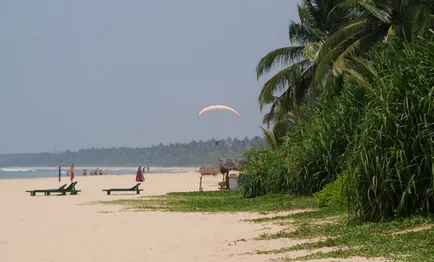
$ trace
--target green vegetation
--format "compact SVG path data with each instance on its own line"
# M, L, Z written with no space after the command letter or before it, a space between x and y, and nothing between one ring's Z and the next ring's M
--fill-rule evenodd
M259 196L268 192L279 193L293 193L299 195L309 195L322 189L325 185L334 181L344 167L347 146L356 127L359 116L359 112L363 106L364 97L361 88L349 87L342 91L340 95L336 95L334 90L327 90L319 95L315 100L312 105L301 110L299 122L288 132L285 143L277 150L270 151L262 150L252 150L247 153L248 164L245 168L244 172L251 175L250 184L244 188L247 197Z
M353 141L353 147L349 156L347 169L354 207L355 215L363 220L374 221L395 216L406 216L414 214L428 215L434 211L434 182L433 171L434 148L433 140L434 132L433 128L434 120L434 41L422 39L410 44L395 40L389 42L387 48L373 54L371 61L360 59L357 64L362 64L364 68L369 68L369 74L359 69L359 76L365 79L372 78L377 86L373 86L369 81L363 80L368 100L363 119L360 124Z
M337 206L335 207L343 206L347 206L348 203L347 194L349 192L348 187L348 177L344 172L333 182L325 186L321 191L317 192L313 195L317 201L318 206L322 207L331 206Z
M256 212L260 213L284 210L305 208L313 206L314 202L312 198L301 198L288 195L269 195L259 198L245 199L239 191L226 191L183 192L170 193L160 196L142 197L136 200L122 200L106 201L98 202L104 204L112 204L126 206L127 209L142 210L153 210L179 212Z
M342 0L303 0L299 7L300 22L290 22L289 35L292 46L275 50L269 53L260 60L256 69L258 78L278 65L284 68L266 82L260 93L260 108L267 104L272 106L263 123L274 124L273 132L264 133L269 146L269 150L249 150L246 155L248 163L244 170L248 177L243 188L244 196L248 198L281 193L303 196L314 195L319 206L348 206L350 218L360 221L383 221L416 215L428 216L434 212L433 138L434 110L434 1L376 0L350 1ZM284 123L289 127L285 137L274 135L282 132Z
M313 250L323 247L338 247L335 251L324 253L318 252L300 259L359 256L384 257L399 261L423 261L434 260L433 236L434 186L434 1L378 0L303 0L299 7L300 22L290 21L289 36L292 46L276 49L262 58L256 67L257 77L262 76L277 65L281 69L263 85L259 98L260 110L265 105L272 105L262 122L269 127L273 123L272 131L264 130L264 135L269 146L267 150L250 150L246 153L247 163L243 171L247 178L242 190L245 199L263 198L271 194L288 194L300 197L313 196L319 210L286 216L259 219L253 222L270 222L291 226L293 230L284 230L276 234L260 236L260 239L325 237L325 240L315 241L278 250L258 251L258 253L277 253L305 249ZM416 232L405 231L416 227L427 226ZM282 136L286 126L286 135Z
M299 118L299 107L304 100L309 91L314 88L313 82L316 69L315 62L319 50L324 42L330 36L345 24L345 14L346 10L335 10L335 16L328 16L334 6L343 1L339 0L318 1L304 0L298 8L300 22L290 21L289 26L289 39L291 46L276 49L270 52L260 60L256 68L257 78L261 77L272 70L275 65L282 68L268 80L264 83L258 99L262 111L263 105L271 105L270 111L264 116L263 123L269 124L279 122L298 122ZM276 97L275 93L281 91L280 95Z
M433 145L434 101L432 94L434 89L434 42L428 39L419 39L411 43L402 42L395 36L391 36L388 42L377 46L376 50L371 53L369 59L355 58L351 64L358 72L353 71L339 92L331 88L321 91L301 112L300 122L288 132L285 143L276 150L252 150L248 152L248 164L244 170L250 177L244 189L246 197L262 196L268 193L289 193L297 195L312 195L334 181L341 174L347 174L348 192L342 191L350 205L354 217L366 221L376 221L415 214L428 215L434 211L434 182L432 161L434 157ZM336 197L336 194L320 193L324 205L328 201L324 196Z
M344 258L356 256L369 257L380 257L400 261L428 261L434 257L433 236L434 238L434 221L432 218L414 217L387 222L373 223L359 223L349 220L346 211L342 209L330 208L326 208L318 211L299 213L283 217L270 218L268 221L283 224L293 228L293 231L284 231L274 234L265 234L258 237L258 239L263 240L281 238L312 239L310 242L274 250L259 250L255 252L258 254L271 254L282 253L299 250L314 250L326 247L333 247L336 251L324 252L318 252L305 256L296 258L302 260L325 258L333 258L340 257ZM264 222L263 218L252 221L255 222ZM320 240L315 238L320 237Z
M217 164L220 157L240 157L247 148L262 148L266 146L265 140L260 137L254 137L250 139L246 137L244 139L230 138L219 140L212 139L205 141L193 141L189 143L178 143L166 145L160 144L149 147L137 148L98 148L82 149L75 151L66 150L56 154L49 153L29 154L0 154L0 166L51 166L60 162L63 165L68 165L72 162L80 166L134 166L145 163L155 166L195 166L207 164Z

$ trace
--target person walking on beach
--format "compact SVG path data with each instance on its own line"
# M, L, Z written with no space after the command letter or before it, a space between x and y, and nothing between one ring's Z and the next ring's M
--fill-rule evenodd
M71 183L73 181L74 177L74 163L72 163L70 167L70 177Z
M142 172L142 168L140 165L137 171L136 178L136 182L143 182L144 180L143 174Z

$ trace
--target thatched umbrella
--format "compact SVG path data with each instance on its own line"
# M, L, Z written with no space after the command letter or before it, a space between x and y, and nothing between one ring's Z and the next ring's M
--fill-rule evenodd
M243 168L246 163L246 160L242 158L220 158L220 171L224 176L226 173L226 188L229 188L229 172L232 171L242 171Z
M214 176L220 173L220 166L218 165L202 165L199 170L200 176L200 180L199 191L201 191L203 190L202 185L202 177L205 175L212 175Z
M215 175L220 173L220 166L218 165L202 165L199 170L199 173L201 173L201 175L211 175L215 176Z
M243 158L220 158L220 172L222 173L226 173L230 171L241 171L245 164L246 164L246 160Z

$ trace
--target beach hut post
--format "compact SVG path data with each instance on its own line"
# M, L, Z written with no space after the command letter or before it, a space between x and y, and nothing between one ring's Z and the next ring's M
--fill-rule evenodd
M203 191L202 184L202 173L200 176L200 180L199 191L202 192Z

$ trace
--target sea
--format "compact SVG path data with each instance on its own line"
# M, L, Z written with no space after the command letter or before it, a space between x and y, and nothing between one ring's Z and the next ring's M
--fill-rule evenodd
M58 177L59 175L58 167L46 167L42 168L38 167L31 168L23 167L2 167L0 170L0 179L13 179L22 178L26 179L33 178ZM145 174L177 173L196 173L198 170L198 168L176 168L154 167L150 167L149 173L146 170ZM130 167L121 168L101 167L98 168L106 171L106 175L127 175L136 174L138 167L134 168ZM83 176L83 168L75 167L75 176ZM67 177L67 172L69 171L69 167L62 167L61 170L61 177ZM88 177L90 174L90 168L86 167Z

